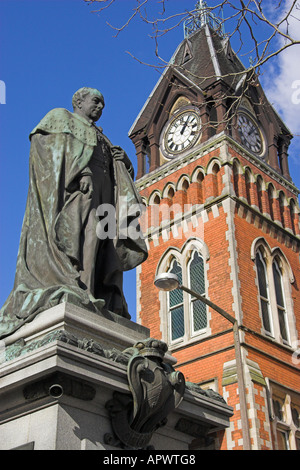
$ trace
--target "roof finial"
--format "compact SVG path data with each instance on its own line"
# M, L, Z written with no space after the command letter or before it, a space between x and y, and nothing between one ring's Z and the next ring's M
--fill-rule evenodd
M184 22L184 34L185 38L189 37L193 33L201 28L205 25L209 25L211 28L217 32L223 37L225 36L223 21L218 18L208 6L206 1L202 0L198 0L195 6L195 10L190 13L190 18Z

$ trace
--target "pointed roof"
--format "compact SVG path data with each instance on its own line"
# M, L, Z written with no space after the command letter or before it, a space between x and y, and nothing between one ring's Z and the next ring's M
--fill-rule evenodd
M172 58L171 63L203 89L206 88L217 80L223 79L229 86L234 87L245 71L245 68L231 48L228 37L222 37L207 24L206 24L182 42ZM184 53L186 46L188 42L192 55L192 60L184 61Z
M217 81L222 80L226 82L227 86L234 88L245 72L245 68L232 50L228 38L223 38L208 25L206 24L181 42L171 59L160 79L157 83L130 130L128 135L132 135L145 127L151 118L156 104L161 94L161 90L165 79L169 80L172 73L187 81L188 87L192 84L203 91Z
M131 137L149 125L162 98L164 92L174 76L178 78L189 87L193 86L204 92L220 81L225 84L228 89L233 95L237 94L237 90L245 81L247 70L231 47L229 38L221 34L221 35L208 24L204 24L202 27L187 37L179 44L170 61L130 129L128 135ZM282 133L291 137L291 133L276 111L267 99L261 85L259 88L255 87L261 98L265 106L265 112L269 115L269 119L274 119L281 130ZM260 84L257 78L257 84Z

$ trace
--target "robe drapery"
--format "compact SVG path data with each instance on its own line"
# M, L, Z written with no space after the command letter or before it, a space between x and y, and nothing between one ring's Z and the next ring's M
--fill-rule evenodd
M29 188L25 214L21 234L14 287L6 302L0 311L0 339L14 332L26 322L31 321L37 314L62 302L66 301L99 313L103 307L130 319L122 288L123 271L133 269L147 258L147 249L142 235L137 226L131 238L126 229L129 224L139 216L142 205L132 180L133 172L131 164L126 154L120 159L113 158L113 146L100 129L77 114L58 108L49 112L31 133ZM101 220L97 212L99 204L111 204L115 208L116 236L112 239L97 236L96 229ZM88 175L92 181L92 191L81 192L80 187L80 179Z

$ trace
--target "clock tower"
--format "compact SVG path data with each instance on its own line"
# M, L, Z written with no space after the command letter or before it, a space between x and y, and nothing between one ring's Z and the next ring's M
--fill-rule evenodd
M146 207L142 223L149 252L148 259L137 269L137 321L150 329L152 336L166 341L177 362L175 367L183 372L187 380L220 393L234 410L229 429L219 432L211 431L209 421L195 437L192 449L296 449L300 447L300 403L299 358L300 302L299 248L300 244L298 190L293 183L288 167L288 148L292 137L289 130L268 101L256 76L245 68L233 50L217 19L205 10L204 3L200 2L198 11L185 28L185 36L132 126L129 135L135 146L138 162L137 187ZM236 320L237 332L226 318L191 294L181 289L168 292L160 291L154 286L154 277L165 272L176 274L181 284L203 296L231 315Z

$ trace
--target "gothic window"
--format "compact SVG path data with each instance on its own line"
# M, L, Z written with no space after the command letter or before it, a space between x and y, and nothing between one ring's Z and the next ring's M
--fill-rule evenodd
M285 302L284 296L283 285L282 274L278 264L277 260L274 260L272 267L273 270L274 284L276 296L277 309L278 315L280 332L282 339L286 342L288 342L287 323L287 318Z
M268 286L266 265L262 255L262 253L259 249L256 254L256 264L258 280L259 288L260 303L263 325L266 332L272 334L271 322L270 307L269 287Z
M290 450L289 443L289 432L286 430L277 429L277 442L278 450Z
M252 247L252 258L255 262L257 284L258 288L258 295L259 309L262 321L262 333L271 336L279 342L283 344L294 345L298 338L295 326L295 320L292 293L292 285L294 281L293 273L290 265L287 259L283 253L278 247L272 249L262 237L254 241Z
M282 411L283 405L278 399L273 399L273 408L275 417L280 421L283 421L283 415Z
M170 200L171 199L174 197L175 193L175 191L173 187L169 187L167 194L167 196Z
M189 263L189 269L188 267L190 289L202 295L205 295L205 284L204 263L203 259L198 252L194 251L191 259ZM202 302L194 297L190 296L190 307L191 317L192 333L199 331L206 328L207 324L207 320L206 305Z
M184 319L183 296L183 290L177 289L169 292L169 311L170 319L169 317L170 331L171 341L174 341L184 336L185 329L184 326ZM182 283L182 271L181 267L175 259L174 259L171 264L169 272L177 275L180 283Z
M295 222L296 206L294 201L293 198L290 202L289 208L290 212L291 223L291 227L294 234L296 234L295 226Z
M156 194L153 199L153 204L158 205L160 204L160 198L158 194Z
M272 185L270 184L268 188L268 193L269 205L270 215L272 220L274 220L274 189Z
M160 313L162 322L161 327L163 340L167 342L173 348L180 344L193 341L201 335L210 335L208 310L205 304L199 299L180 289L175 289L174 291L164 292L160 293L161 308ZM206 245L197 239L192 238L186 242L181 251L175 248L171 248L162 258L158 267L157 274L168 272L177 275L180 283L196 293L205 296L206 294L206 276L208 253Z
M233 164L233 176L234 190L237 197L240 197L239 183L240 173L239 167L239 163L235 160Z
M262 201L263 180L261 180L263 179L259 176L258 175L256 184L257 188L258 204L260 212L263 212Z
M300 393L285 387L277 382L276 383L269 379L268 378L269 387L269 391L271 399L270 403L271 409L270 408L271 423L274 439L274 450L299 450L300 434L299 420L300 400Z
M280 193L279 196L279 202L280 216L281 222L283 227L285 227L284 210L285 210L284 201L284 195L281 191Z
M188 180L185 179L182 184L182 190L187 191L189 187L189 183Z
M212 173L213 177L212 179L213 191L213 196L216 197L219 195L219 182L220 168L218 164L216 163L215 163L212 169Z
M251 193L250 189L251 185L251 174L249 170L247 169L246 169L245 173L245 177L246 195L247 201L250 206L251 204Z
M196 196L198 204L202 204L204 201L204 174L202 169L198 168L196 168L192 175L191 182L196 184L195 185L197 193L196 192L197 196Z

